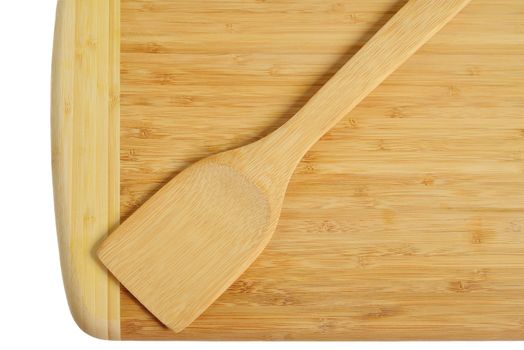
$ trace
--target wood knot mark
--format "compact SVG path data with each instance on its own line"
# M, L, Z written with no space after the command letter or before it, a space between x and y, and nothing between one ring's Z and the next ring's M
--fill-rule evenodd
M64 104L64 113L66 114L70 114L72 111L72 105L70 101L66 101Z
M288 295L282 295L284 296L280 296L274 299L273 304L279 306L287 306L296 304L296 299Z
M345 5L342 3L336 3L331 6L331 12L341 12L345 10Z
M460 90L457 86L451 85L448 88L448 90L449 96L453 97L460 96L461 91Z
M483 221L481 217L480 217L476 219L475 219L472 225L470 233L470 240L472 244L476 245L484 243L488 240L494 235L494 231L491 230L484 227Z
M333 233L339 231L339 229L337 223L332 221L324 220L320 225L319 230L320 232L329 233Z
M363 320L369 321L382 319L399 315L401 312L400 308L384 306L378 306L380 307L375 307L372 311L362 314L359 318Z
M183 96L181 99L181 103L184 105L190 105L194 103L195 99L193 96Z
M351 13L345 16L345 20L347 23L354 24L362 23L364 22L361 18L359 14L355 13Z
M479 66L472 66L468 68L468 74L472 76L479 76L481 74L482 70Z
M253 281L245 280L240 280L231 286L231 292L236 293L244 294L248 294L253 292L256 291Z
M418 250L412 246L408 244L406 244L399 247L394 248L390 250L390 255L397 256L412 256L416 254L417 254Z
M177 80L173 74L169 74L167 73L165 74L161 74L158 79L160 84L163 85L171 85L177 82L175 81Z
M233 56L232 54L232 59L238 64L245 64L247 60L247 59L245 55L238 54L234 54Z
M383 151L389 151L389 150L386 145L386 142L382 139L380 139L378 143L378 149L376 150Z
M314 174L316 171L314 165L308 162L301 162L299 166L299 172L303 174Z
M349 118L347 124L348 122L349 127L353 128L355 129L359 127L359 125L357 121L355 119Z
M153 133L153 130L149 128L141 128L139 131L139 137L143 139L146 139L151 137Z
M109 106L115 108L113 107L118 107L120 103L120 96L117 92L116 94L111 94L109 100Z
M357 261L356 263L359 268L365 268L371 264L371 258L365 255L360 255L358 256L357 257Z
M97 221L95 216L91 214L84 214L83 216L83 220L84 224L88 225L93 224Z
M406 116L406 115L403 109L399 107L396 107L392 109L390 113L390 118L405 118Z
M473 270L473 277L474 277L476 281L483 281L487 279L488 271L488 269L484 268L480 268L482 269L477 269Z
M158 53L162 51L162 46L154 42L150 42L146 44L145 49L146 53Z
M228 33L232 33L236 32L236 29L234 24L232 23L226 23L224 27L225 27L225 29Z
M135 161L139 159L138 158L136 155L136 150L134 149L129 149L125 155L124 157L123 155L123 160L131 161Z
M335 328L336 324L333 320L326 318L320 318L319 321L318 326L318 330L322 333L327 333L333 329Z
M290 295L286 292L279 290L278 290L271 294L267 295L266 300L266 301L268 305L278 306L282 306L297 305L297 299Z
M430 176L428 176L424 178L421 182L422 184L426 186L430 186L434 185L435 180Z
M451 281L448 284L448 290L457 293L466 293L482 289L482 283L488 279L488 270L484 268L479 268L481 269L476 269L471 272L467 278L463 278Z
M281 68L277 65L272 65L268 72L269 75L272 76L278 76L280 73Z
M449 282L448 287L449 290L456 293L467 293L476 290L480 288L479 284L480 283L475 281L461 280L455 280L457 281L453 281Z
M471 242L474 244L481 244L483 241L483 232L480 230L474 230L471 235Z
M482 228L483 227L475 227L471 232L471 243L476 245L479 244L485 243L493 234L493 232L487 230Z
M354 194L355 197L367 197L369 194L369 190L367 186L363 185L361 186L359 186L355 189Z
M91 49L96 49L98 45L98 43L97 39L91 38L89 38L86 42L86 46Z
M524 220L516 220L509 222L509 223L506 229L506 232L519 233L524 231Z

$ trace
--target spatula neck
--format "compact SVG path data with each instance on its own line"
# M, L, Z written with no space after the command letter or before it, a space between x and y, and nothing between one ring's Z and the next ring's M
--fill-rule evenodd
M356 54L329 81L293 118L267 138L270 146L285 157L288 164L298 162L313 145L413 54L462 9L468 4L471 0L411 0Z

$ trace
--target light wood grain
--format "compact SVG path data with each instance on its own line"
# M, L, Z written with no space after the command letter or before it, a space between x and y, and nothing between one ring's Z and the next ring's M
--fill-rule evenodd
M63 0L58 2L53 67L52 128L53 150L53 170L56 218L64 283L71 311L80 328L90 335L105 339L120 339L120 306L119 285L96 259L93 250L95 246L119 222L119 124L119 90L120 86L119 71L119 11L119 1L92 0L88 1Z
M198 317L248 268L264 249L275 231L290 178L305 153L328 131L468 4L470 0L411 0L345 65L287 123L263 139L243 147L209 157L190 166L161 189L108 237L98 249L99 259L131 293L164 324L179 333Z
M523 99L522 3L514 0L496 2L477 0L310 150L292 178L277 231L261 257L189 328L177 335L165 328L124 291L122 295L122 336L130 339L523 339L524 285L523 226ZM199 158L247 144L265 135L287 121L388 18L403 5L404 1L282 1L262 2L240 1L146 1L126 0L122 2L122 213L125 218L171 177Z

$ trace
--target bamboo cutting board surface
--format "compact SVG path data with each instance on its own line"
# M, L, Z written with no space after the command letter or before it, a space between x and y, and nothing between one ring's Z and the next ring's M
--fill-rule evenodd
M252 267L191 326L178 335L164 327L121 287L119 337L123 339L309 339L321 340L394 339L524 339L524 3L520 0L474 0L471 4L316 145L301 162L290 184L278 229L269 245ZM394 0L120 0L120 31L120 212L122 221L166 182L189 164L206 156L250 143L281 126L406 2Z

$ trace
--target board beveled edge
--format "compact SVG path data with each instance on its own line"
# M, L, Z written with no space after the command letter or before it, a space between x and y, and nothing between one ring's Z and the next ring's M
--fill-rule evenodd
M94 252L98 244L119 223L120 211L119 187L120 111L120 0L58 0L53 55L51 124L53 181L56 222L63 279L69 306L74 319L83 331L95 338L120 340L120 285L98 261Z

